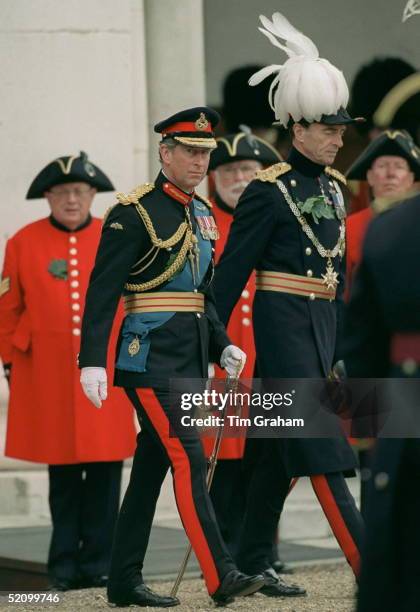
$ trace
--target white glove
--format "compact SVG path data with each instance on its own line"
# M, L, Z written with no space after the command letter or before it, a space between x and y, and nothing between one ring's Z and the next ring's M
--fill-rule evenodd
M228 345L223 351L220 360L221 367L225 369L230 377L239 377L240 373L241 373L246 362L246 354L238 347L234 345Z
M88 398L97 408L101 407L102 403L107 397L107 376L105 368L101 367L85 367L81 369L81 375L80 380L84 393Z
M208 378L211 379L215 377L215 364L210 362L208 365Z

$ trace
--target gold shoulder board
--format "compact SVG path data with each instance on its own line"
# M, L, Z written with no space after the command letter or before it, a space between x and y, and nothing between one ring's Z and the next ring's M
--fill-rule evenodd
M198 199L203 203L210 209L214 208L213 207L213 205L210 201L210 200L203 196L199 194L195 194L197 198Z
M279 162L265 169L258 171L255 178L263 182L276 182L277 178L282 175L288 172L292 169L292 166L286 162Z
M325 173L335 179L339 181L345 185L347 184L347 181L345 177L342 173L335 169L328 166L325 169Z
M125 205L133 204L137 204L141 198L154 189L154 183L146 183L138 186L129 193L127 194L120 192L117 193L116 196L118 203Z

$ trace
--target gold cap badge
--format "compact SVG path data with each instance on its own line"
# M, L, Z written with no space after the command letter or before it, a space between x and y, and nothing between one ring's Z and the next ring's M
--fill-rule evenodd
M209 124L208 120L206 118L205 114L202 112L201 112L199 117L195 122L195 126L197 129L198 130L203 130L207 128Z

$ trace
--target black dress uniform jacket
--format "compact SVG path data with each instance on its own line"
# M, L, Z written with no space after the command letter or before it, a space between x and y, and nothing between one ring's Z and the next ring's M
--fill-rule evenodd
M126 283L135 284L147 282L159 276L172 261L181 248L182 240L169 249L160 249L151 264L141 272L136 272L138 261L148 262L148 254L152 247L150 232L136 209L135 203L126 202L113 207L104 223L103 232L90 282L83 321L81 350L79 357L79 367L91 366L104 367L106 363L106 348L116 308L122 294L128 295L134 292L124 288ZM178 312L164 324L150 331L150 349L147 359L147 370L142 373L116 369L114 382L117 386L130 387L146 387L163 385L171 378L200 378L207 377L208 360L219 362L222 351L230 342L215 310L214 301L209 285L213 274L213 263L211 262L197 290L205 295L205 314L200 316L193 312ZM137 189L138 199L148 214L157 237L166 240L175 233L186 218L184 204L170 196L162 187L170 182L160 172L153 186L147 184ZM170 279L150 291L164 291ZM189 204L193 228L197 230L191 204ZM202 201L203 207L208 205L207 200L194 196ZM117 354L121 343L121 334Z
M369 226L364 243L362 260L357 271L345 317L343 351L348 376L360 378L405 377L404 363L393 363L392 346L396 334L420 335L420 196L416 196L375 218ZM358 612L409 612L419 609L420 596L419 565L420 534L419 525L420 503L419 479L420 475L420 441L414 439L382 439L378 441L374 466L369 490L364 553L362 557L362 568ZM410 376L419 377L419 364L414 368L411 360Z
M253 269L275 271L320 278L325 272L327 260L319 255L315 247L303 231L276 183L277 178L283 182L294 201L304 201L313 196L332 192L332 179L344 180L339 173L314 163L293 148L286 164L278 164L261 173L261 178L251 182L240 199L225 250L216 269L214 288L219 316L226 323ZM336 302L264 290L256 292L253 309L253 321L255 338L257 371L260 378L323 378L328 374L335 360L338 322L338 303L342 300L343 286L343 262L337 255L332 262L339 277ZM290 476L298 476L352 470L355 465L354 456L345 439L297 439L280 441L286 470ZM340 220L320 218L319 224L307 219L318 240L326 249L333 249L339 237Z
M343 350L348 375L355 378L362 377L380 378L390 376L403 376L404 372L391 360L391 342L395 334L420 333L420 223L420 196L415 196L380 215L370 223L363 246L362 259L357 271L349 305L346 310Z

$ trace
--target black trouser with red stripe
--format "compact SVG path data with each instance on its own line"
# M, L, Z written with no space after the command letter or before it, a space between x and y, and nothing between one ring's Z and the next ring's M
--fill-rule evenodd
M291 480L278 458L274 447L276 440L266 439L258 463L254 466L247 498L245 514L241 534L237 562L240 569L248 573L257 573L270 567L271 550L282 509L290 488ZM363 534L363 521L348 488L344 477L341 472L310 476L312 485L332 530L348 562L357 577L360 569L360 551Z
M223 542L206 486L207 465L200 439L189 432L182 432L170 406L169 393L148 388L125 390L137 413L141 426L129 484L119 515L114 542L108 588L131 587L143 582L141 574L156 506L162 484L169 466L172 472L176 502L186 532L200 565L209 593L214 593L224 576L236 567ZM177 430L177 438L170 432L170 424Z

